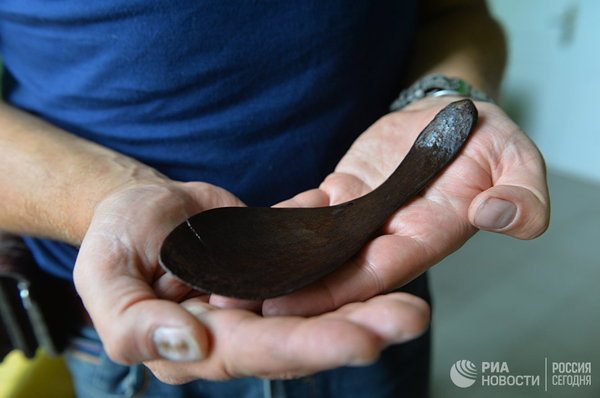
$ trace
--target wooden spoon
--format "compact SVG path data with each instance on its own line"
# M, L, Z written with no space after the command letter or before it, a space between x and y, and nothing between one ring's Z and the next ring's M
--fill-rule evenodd
M323 277L348 261L372 238L397 209L417 194L454 159L466 141L477 120L477 110L469 99L452 102L440 112L420 134L410 150L393 174L375 190L357 199L330 207L304 208L223 207L201 212L182 223L169 234L161 247L160 264L179 279L195 288L205 292L246 299L263 299L285 294L305 286Z

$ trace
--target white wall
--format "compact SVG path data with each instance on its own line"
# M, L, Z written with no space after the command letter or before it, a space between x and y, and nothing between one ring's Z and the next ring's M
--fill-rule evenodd
M555 170L600 182L600 0L488 0L492 12L505 28L510 47L509 62L502 92L502 105L536 142L545 156L548 166Z

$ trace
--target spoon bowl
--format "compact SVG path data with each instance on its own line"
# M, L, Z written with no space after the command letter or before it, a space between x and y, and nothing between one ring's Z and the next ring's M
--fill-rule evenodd
M245 299L263 299L288 293L305 286L327 275L351 259L378 231L399 208L417 194L457 156L476 124L478 111L469 99L452 102L438 113L418 137L398 167L384 183L368 194L354 200L333 206L312 208L223 207L205 211L191 217L174 229L163 242L160 253L160 264L180 280L201 291Z

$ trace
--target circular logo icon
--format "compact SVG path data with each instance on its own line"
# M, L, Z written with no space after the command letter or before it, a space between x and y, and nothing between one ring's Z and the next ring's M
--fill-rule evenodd
M466 388L471 386L475 383L477 376L477 370L476 365L472 362L468 360L460 360L452 365L450 372L450 377L453 383L457 386L461 388Z

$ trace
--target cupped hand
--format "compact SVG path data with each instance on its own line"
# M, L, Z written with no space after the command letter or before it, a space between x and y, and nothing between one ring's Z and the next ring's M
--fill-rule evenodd
M214 207L244 205L226 190L204 183L163 182L120 189L102 200L97 206L91 223L82 243L74 271L76 287L110 357L119 363L130 364L143 362L162 380L169 383L182 383L199 378L220 379L254 375L273 378L297 376L344 365L363 364L373 360L385 346L412 338L427 328L429 316L427 304L418 298L404 294L392 294L374 298L366 302L344 306L332 312L309 318L287 316L266 318L246 309L220 309L207 303L209 298L175 279L159 266L158 258L161 242L173 228L195 213Z
M549 202L543 158L537 148L519 127L511 121L499 107L490 103L478 102L479 121L464 149L453 163L417 197L394 214L378 236L346 265L322 280L291 294L265 301L261 307L264 314L295 314L308 315L330 310L349 302L360 301L404 285L456 250L479 229L489 230L522 239L535 238L546 230L549 219ZM400 111L384 116L359 137L336 167L335 171L326 178L319 188L304 192L279 205L286 206L311 207L333 205L364 195L378 186L392 173L419 133L441 108L457 98L442 97L421 100Z

